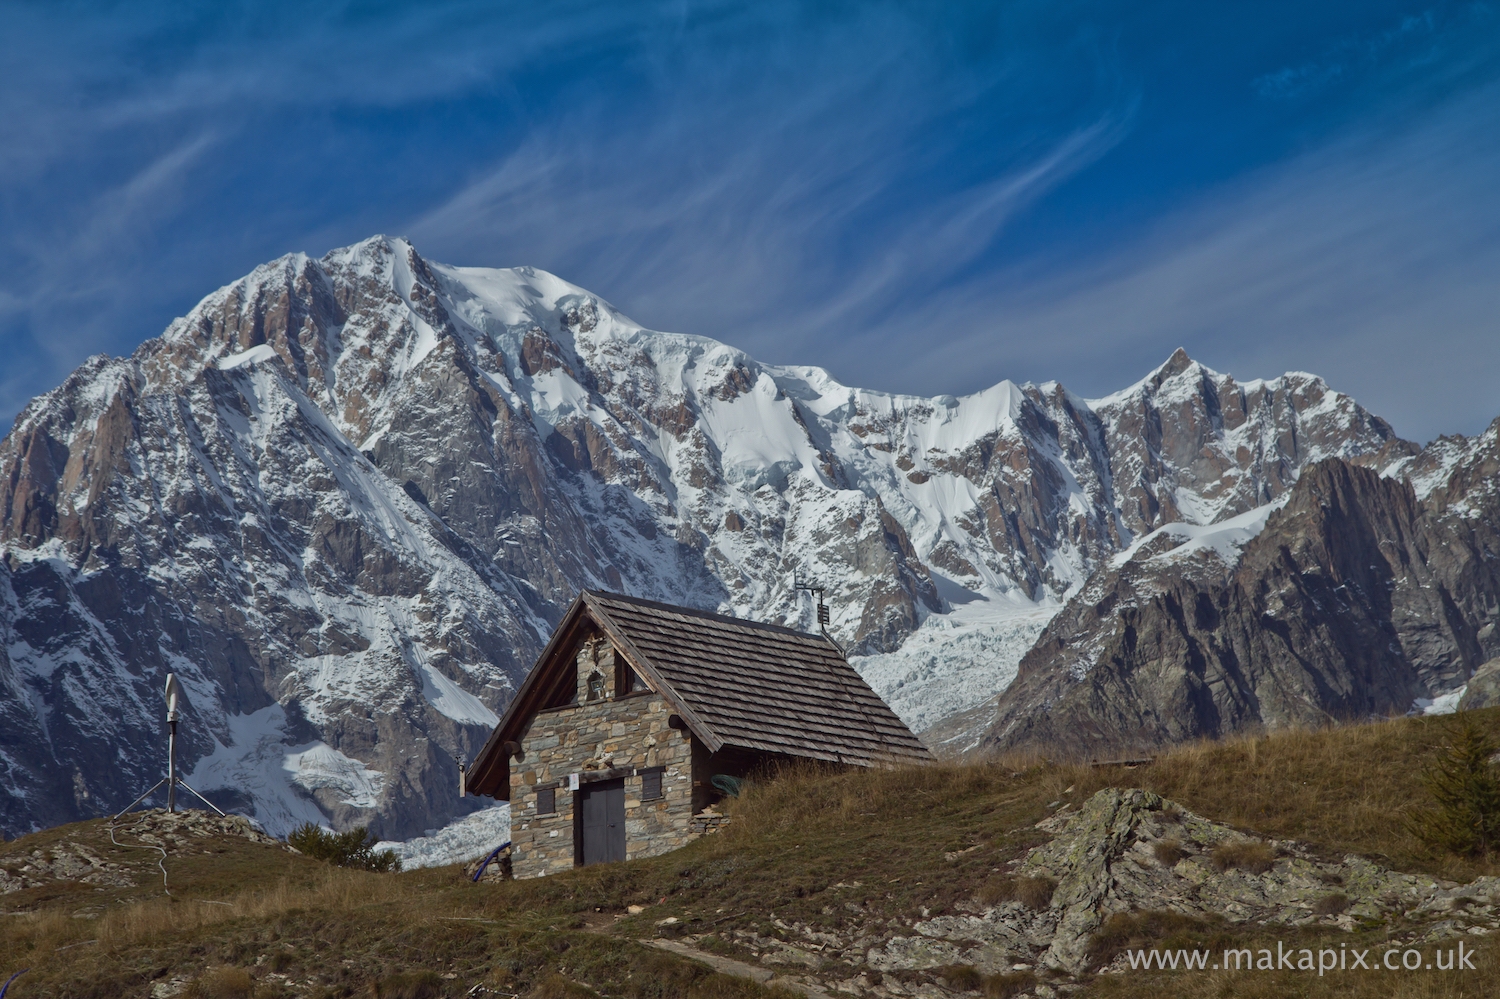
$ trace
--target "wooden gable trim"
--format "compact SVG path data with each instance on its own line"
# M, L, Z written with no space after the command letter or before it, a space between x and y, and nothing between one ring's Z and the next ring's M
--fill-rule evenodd
M535 715L552 687L548 680L555 680L559 653L564 650L572 651L580 619L591 615L580 596L574 600L545 648L472 765L465 784L475 795L488 795L501 800L509 800L509 756L504 747L507 742L513 741L523 722Z
M599 603L591 592L585 590L580 598L588 604L594 621L608 636L637 674L647 679L649 685L666 700L674 712L680 716L690 732L701 740L713 753L723 746L723 741L687 704L665 679L646 656L634 644L625 632L610 617L606 608Z
M582 624L586 621L603 631L634 671L655 692L664 698L690 731L715 753L724 743L676 692L588 591L584 591L573 602L468 772L466 785L475 795L487 795L502 800L509 800L509 755L505 744L515 741L527 722L541 710L564 661L571 670L576 660L571 656Z

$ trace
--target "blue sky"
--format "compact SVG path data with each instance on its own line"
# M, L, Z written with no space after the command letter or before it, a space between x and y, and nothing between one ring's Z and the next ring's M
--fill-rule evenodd
M93 352L126 353L213 289L288 251L322 252L378 232L409 236L428 258L461 265L538 265L601 294L645 325L718 337L770 362L819 364L850 385L929 394L970 392L999 380L1058 380L1083 395L1101 395L1134 381L1180 345L1208 365L1246 379L1297 369L1319 372L1416 440L1481 429L1500 412L1500 6L1495 3L886 3L713 3L73 4L7 2L0 42L0 421Z

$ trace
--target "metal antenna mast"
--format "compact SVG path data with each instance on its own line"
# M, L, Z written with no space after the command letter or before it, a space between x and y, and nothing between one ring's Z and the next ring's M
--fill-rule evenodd
M848 668L846 651L829 633L827 629L830 622L830 612L823 599L825 589L822 585L804 578L799 568L794 574L794 588L798 591L805 590L817 594L817 617L821 634L837 651L846 669ZM835 682L843 691L846 698L863 716L871 732L877 732L877 726L860 698L837 668L825 662L824 665ZM835 754L840 763L845 762L842 755Z
M167 706L167 719L169 727L168 768L167 777L159 781L114 817L115 821L133 809L166 783L167 787L169 812L175 812L177 786L181 786L190 792L220 816L226 815L220 809L191 787L177 775L175 764L175 748L177 728L180 715L178 704L181 688L174 674L168 674L164 692L164 696Z
M846 657L844 648L829 634L828 629L831 619L830 611L824 600L825 587L809 580L802 576L800 568L794 572L794 590L799 591L805 590L817 594L817 620L821 634L839 651L841 657Z

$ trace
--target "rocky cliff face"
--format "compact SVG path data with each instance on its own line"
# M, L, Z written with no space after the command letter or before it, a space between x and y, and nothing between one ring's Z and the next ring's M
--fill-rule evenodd
M1384 473L1333 458L1305 470L1282 504L1202 530L1176 526L1154 532L1111 561L1055 617L1022 662L1017 680L999 699L998 717L983 743L990 748L1032 747L1079 757L1143 753L1160 744L1263 727L1309 726L1457 703L1472 675L1500 652L1500 501L1499 421L1478 438L1441 440L1420 454L1391 457Z
M912 719L973 705L1004 685L1036 627L1113 554L1162 524L1219 522L1286 495L1305 465L1331 456L1361 461L1402 448L1386 425L1309 374L1239 384L1178 354L1140 383L1105 400L1083 400L1058 385L1000 385L972 396L925 399L845 388L819 369L768 366L711 339L644 330L589 293L540 271L455 268L427 262L403 241L376 238L318 259L289 255L216 292L128 358L96 357L25 409L0 447L0 826L6 833L119 808L161 774L160 683L174 670L188 690L183 752L194 785L254 813L275 832L303 820L368 823L387 839L412 835L462 812L451 755L469 756L506 703L566 602L582 587L598 587L809 628L813 610L791 587L795 570L828 584L836 635L866 658L866 675ZM943 658L902 658L914 631L930 638L959 618L979 655Z

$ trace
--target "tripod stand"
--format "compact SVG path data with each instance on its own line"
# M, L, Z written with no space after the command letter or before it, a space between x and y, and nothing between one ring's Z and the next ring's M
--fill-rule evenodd
M169 674L164 693L168 706L167 719L169 726L168 774L114 817L114 822L133 809L163 786L167 785L168 811L176 813L176 790L179 785L190 792L221 817L225 813L190 786L177 774L175 764L175 745L179 713L177 705L180 687L174 674Z

